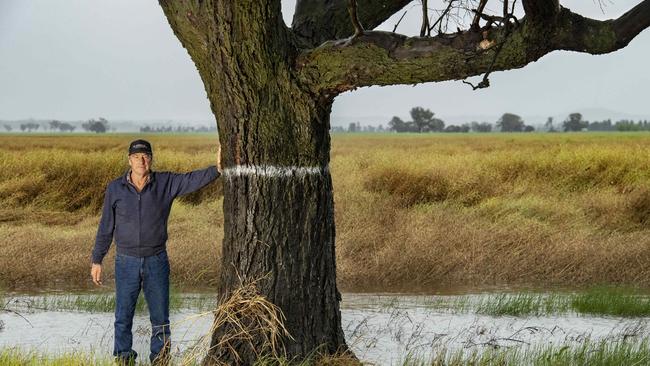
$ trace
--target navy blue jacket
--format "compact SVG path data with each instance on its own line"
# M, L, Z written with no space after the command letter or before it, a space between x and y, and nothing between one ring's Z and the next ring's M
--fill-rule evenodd
M167 231L167 223L173 201L177 196L193 192L203 187L217 178L220 174L214 165L206 169L193 171L185 174L179 174L168 172L151 172L147 183L139 193L132 184L127 181L128 172L121 177L110 182L106 189L102 214L97 233L94 248L92 254L92 262L100 264L108 251L114 236L116 244L117 253L131 256L142 257L154 255L165 250L168 236Z

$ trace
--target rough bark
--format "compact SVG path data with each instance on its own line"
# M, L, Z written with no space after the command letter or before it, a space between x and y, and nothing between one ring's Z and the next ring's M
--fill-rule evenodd
M340 92L361 86L399 84L458 79L482 73L489 69L504 70L521 67L556 49L567 49L593 53L610 52L623 46L648 25L650 0L645 1L615 21L597 21L581 17L561 8L554 14L555 3L529 0L526 5L529 18L511 32L496 28L491 29L487 40L475 30L428 38L411 38L387 32L367 32L348 39L327 42L313 49L304 49L334 37L346 37L355 33L347 11L347 0L299 0L293 31L286 27L281 17L279 0L249 0L227 1L203 0L159 0L173 30L196 64L218 123L224 168L224 212L225 222L219 293L224 300L244 282L257 280L258 291L282 310L286 318L285 325L292 337L283 337L287 357L301 359L316 350L328 354L347 350L342 330L335 267L335 235L331 177L329 173L329 117L333 98ZM358 0L361 24L370 30L408 3L401 0ZM252 364L258 355L244 341L228 349L216 348L209 353L205 363ZM228 329L220 328L212 334L212 344L216 345ZM499 57L494 59L495 44L503 44Z

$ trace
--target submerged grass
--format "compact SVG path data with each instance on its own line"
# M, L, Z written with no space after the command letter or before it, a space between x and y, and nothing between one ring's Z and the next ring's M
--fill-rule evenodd
M115 309L115 293L103 293L101 294L76 294L56 295L58 294L34 296L25 298L19 297L8 303L9 307L20 309L33 310L52 311L104 312L113 312ZM173 286L170 292L170 311L174 312L183 309L190 309L202 311L213 309L216 304L216 295L212 294L197 294L181 295ZM143 294L141 291L136 304L136 313L144 313L147 309L147 305Z
M437 296L419 300L413 306L424 307L437 311L456 313L472 313L495 316L510 316L521 317L557 315L571 313L598 316L641 317L650 316L650 296L648 292L634 288L618 288L606 286L599 286L576 292L544 292L496 293L477 295ZM25 309L55 311L106 312L113 312L115 308L115 298L113 293L103 293L99 294L72 294L60 295L56 294L25 297L9 298L7 302L9 308L17 310ZM174 312L183 309L190 309L194 311L208 311L214 309L217 304L217 295L208 293L183 294L172 288L170 295L170 310ZM380 303L383 308L390 310L403 307L400 297L395 297ZM146 311L146 303L141 293L136 306L136 312L141 313Z
M539 316L572 313L597 316L642 317L650 316L650 295L645 291L635 288L620 288L608 286L600 286L573 293L538 293L526 292L514 294L510 293L494 294L483 296L475 303L466 306L466 308L479 314L498 316Z
M548 294L521 293L517 294L506 294L490 295L480 300L476 307L476 313L498 316L538 316L556 313L565 313L570 309L569 305L568 296L564 296L560 294Z
M595 366L644 365L650 363L650 341L645 338L641 340L614 342L587 340L575 346L551 346L486 349L468 351L463 349L455 351L438 350L433 357L413 355L407 355L401 364L403 366L447 366L474 365L478 366L509 365L557 366L564 365Z
M556 315L570 313L597 316L642 317L650 316L650 295L647 290L628 287L597 286L574 292L541 292L493 293L476 295L438 296L419 302L414 306L421 306L441 311L456 313L472 313L496 316L509 316L522 317ZM402 306L397 298L392 302L386 302L386 308L394 308Z

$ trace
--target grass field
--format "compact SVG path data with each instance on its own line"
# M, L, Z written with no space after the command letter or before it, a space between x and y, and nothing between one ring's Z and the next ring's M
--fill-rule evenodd
M455 366L468 365L485 366L518 365L552 366L557 365L602 366L637 365L646 365L650 358L648 338L639 341L613 342L595 342L587 340L578 346L564 347L551 346L522 350L515 348L500 348L469 352L438 350L434 356L407 355L398 366ZM34 351L30 352L14 349L0 350L0 363L4 365L27 366L37 365L60 366L113 365L112 361L104 355L99 355L76 353L67 353L56 356L43 355ZM261 357L254 366L302 366L313 365L362 366L361 362L345 357L330 357L299 362L290 362L284 358ZM183 365L197 365L201 363L196 359L188 358L176 363Z
M345 291L427 291L456 286L489 286L576 287L598 284L623 284L650 288L650 135L643 133L584 133L578 134L485 134L365 135L345 134L333 136L331 170L333 176L337 230L338 285ZM9 289L90 288L89 260L106 184L127 169L125 148L135 136L118 134L101 136L0 135L0 286ZM223 226L221 182L202 190L177 201L170 217L168 246L172 265L172 282L180 287L200 287L216 285ZM213 135L150 135L155 154L154 169L188 171L215 163L218 139ZM112 277L112 254L108 255L106 273Z

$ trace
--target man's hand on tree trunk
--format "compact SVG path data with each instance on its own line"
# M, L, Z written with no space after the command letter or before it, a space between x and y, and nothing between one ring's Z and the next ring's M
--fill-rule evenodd
M91 269L91 276L93 281L97 286L101 286L102 284L101 276L102 270L102 265L100 264L93 263Z
M218 148L217 157L216 166L219 173L222 173L221 160L221 148L220 144Z

